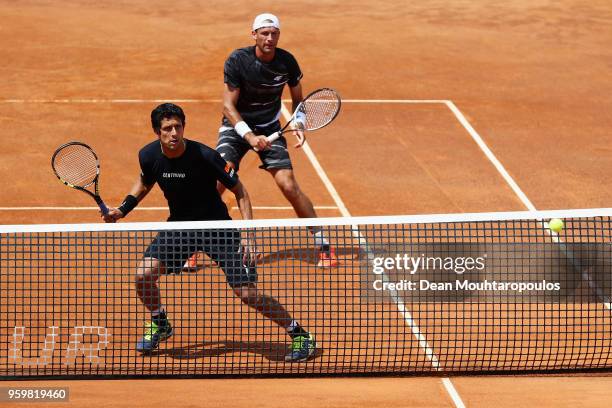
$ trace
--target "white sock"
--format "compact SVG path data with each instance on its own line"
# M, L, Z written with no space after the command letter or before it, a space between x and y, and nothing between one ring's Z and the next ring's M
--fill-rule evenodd
M299 326L298 322L294 320L292 320L289 326L286 328L287 332L292 332L295 328Z
M327 240L323 231L319 230L313 234L314 236L315 246L319 248L325 245L329 245L329 241Z

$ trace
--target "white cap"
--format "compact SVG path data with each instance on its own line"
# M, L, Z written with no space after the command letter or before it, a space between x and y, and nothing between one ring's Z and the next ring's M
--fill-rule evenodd
M255 31L260 28L268 27L272 27L276 28L280 30L280 24L279 20L275 15L268 13L264 13L255 17L252 27L252 30Z

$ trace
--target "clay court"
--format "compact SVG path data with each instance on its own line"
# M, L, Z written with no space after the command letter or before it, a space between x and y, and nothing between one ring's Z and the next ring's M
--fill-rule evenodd
M57 146L70 140L81 140L94 147L102 162L101 193L108 204L118 205L139 173L137 150L155 137L150 128L149 111L162 101L176 101L187 114L186 137L215 146L220 119L224 60L233 49L252 44L249 26L253 16L266 10L280 16L283 29L279 46L291 51L301 64L305 92L324 86L336 88L343 97L342 113L330 127L310 134L305 149L289 149L298 180L322 217L465 213L610 207L611 138L612 70L612 6L606 1L531 1L487 2L478 0L410 2L394 0L369 1L235 2L178 0L174 2L112 0L98 4L82 0L0 2L0 42L5 62L0 69L0 120L6 130L0 167L0 224L93 223L101 221L90 198L61 186L51 171L50 158ZM130 407L155 405L190 406L280 407L297 405L340 407L471 407L610 406L612 382L609 372L542 375L441 376L199 379L158 379L6 381L1 386L69 386L71 403L53 405ZM251 194L256 218L294 218L294 212L259 164L256 154L246 156L239 175ZM130 217L130 221L163 221L168 216L163 196L157 187ZM229 202L234 219L241 218L233 202Z

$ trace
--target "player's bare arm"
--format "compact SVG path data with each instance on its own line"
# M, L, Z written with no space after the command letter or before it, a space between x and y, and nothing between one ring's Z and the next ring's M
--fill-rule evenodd
M289 88L292 100L292 110L294 113L303 98L301 82L295 86ZM304 143L306 139L305 132L300 130L295 132L298 142L293 146L296 148L300 148ZM300 126L304 126L299 122L295 122L296 129L300 129Z
M223 97L223 114L235 128L239 124L244 122L236 107L240 93L240 88L235 88L226 83L224 88ZM243 138L248 142L251 147L260 151L270 148L271 144L264 135L257 136L251 130L243 135Z
M243 219L252 219L252 207L249 195L243 184L239 181L231 190L234 194ZM247 230L245 235L243 235L241 242L243 253L243 262L248 265L252 265L256 263L258 250L257 249L254 236L251 232Z
M252 207L249 195L243 184L239 181L231 190L235 196L237 204L241 213L242 219L253 219L252 211Z
M142 177L139 176L131 189L122 206L116 208L109 208L109 211L107 215L103 216L105 222L109 223L113 223L127 215L121 209L121 207L126 204L127 198L131 196L137 200L130 205L136 206L149 192L153 186L148 186L143 182ZM129 200L134 200L130 198Z

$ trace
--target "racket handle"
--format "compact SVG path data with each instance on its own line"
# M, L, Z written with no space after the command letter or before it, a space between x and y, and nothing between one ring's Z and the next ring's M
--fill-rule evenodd
M272 142L280 138L281 134L281 133L277 131L272 134L266 137L269 142Z
M276 140L280 137L282 133L279 131L277 131L270 135L265 138L270 142L272 142ZM257 153L259 150L260 149L254 148L254 149Z
M99 197L95 197L95 200L99 207L103 215L107 215L109 212L108 208L101 198Z

